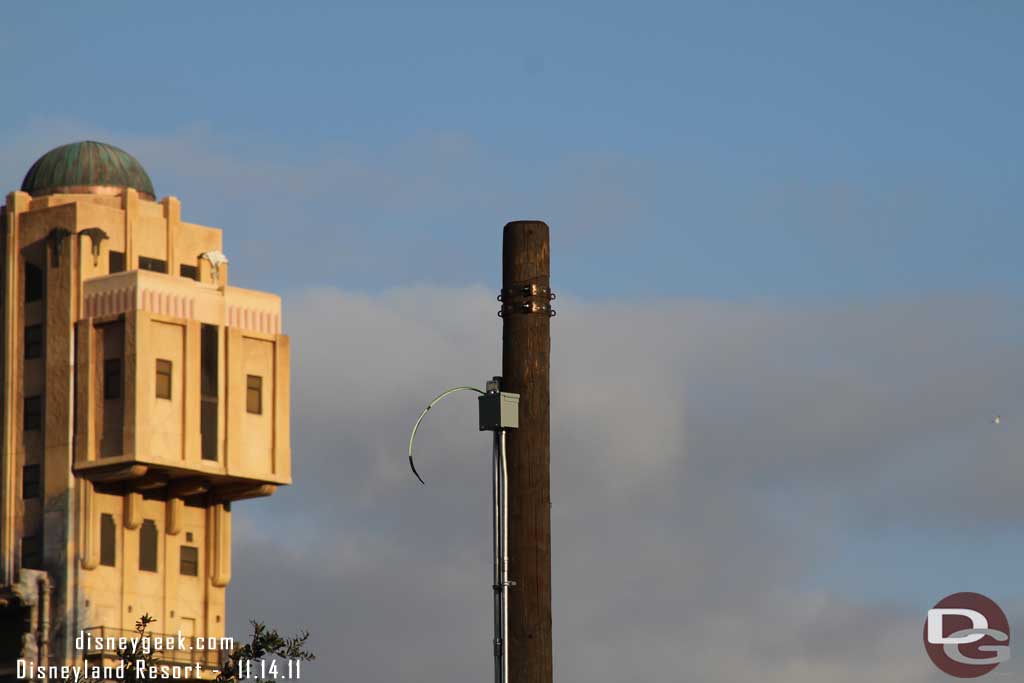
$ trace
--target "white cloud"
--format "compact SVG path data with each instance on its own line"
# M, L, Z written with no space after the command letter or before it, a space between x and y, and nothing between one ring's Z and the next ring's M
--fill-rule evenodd
M968 300L917 301L837 310L801 310L774 305L669 300L642 305L564 296L553 324L552 453L556 675L560 680L623 681L938 681L919 644L923 604L886 605L821 584L820 571L852 535L907 522L924 537L942 533L943 502L929 502L929 493L967 481L955 513L982 535L995 514L1009 514L1020 524L1019 484L1024 482L1024 465L1006 455L1022 444L1019 430L990 436L992 404L1006 415L1024 414L1014 357L1018 329L1000 311ZM294 351L295 485L270 500L238 505L238 563L231 595L234 617L267 614L282 624L309 626L325 659L316 669L319 680L475 681L489 672L489 466L487 438L476 431L473 400L457 395L431 413L418 440L418 460L429 485L420 488L406 466L405 445L411 423L427 399L451 385L482 382L500 369L499 322L489 289L420 286L370 296L328 289L294 292L285 298ZM908 502L924 507L911 517L896 515ZM953 466L971 443L970 465Z

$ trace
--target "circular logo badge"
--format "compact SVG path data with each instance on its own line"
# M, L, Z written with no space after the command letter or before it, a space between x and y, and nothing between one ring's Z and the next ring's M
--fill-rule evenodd
M925 648L930 659L942 671L957 678L977 678L994 670L999 664L1008 660L1010 655L1010 632L1008 620L1001 608L994 601L978 593L963 592L948 596L936 604L928 613L923 632Z

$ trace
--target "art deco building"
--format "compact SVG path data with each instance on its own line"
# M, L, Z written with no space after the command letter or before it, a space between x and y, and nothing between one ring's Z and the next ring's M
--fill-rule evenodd
M75 650L77 633L121 635L145 612L157 618L153 631L205 638L225 635L225 590L231 578L231 502L265 496L291 481L289 435L289 339L281 334L280 300L276 295L229 286L221 230L183 221L178 198L157 199L151 180L138 162L124 151L98 142L79 142L49 151L30 168L19 191L9 193L0 214L0 262L2 269L2 422L0 426L0 681L12 677L16 658L58 665L112 654L101 649ZM194 659L216 664L215 652L167 653L165 661Z

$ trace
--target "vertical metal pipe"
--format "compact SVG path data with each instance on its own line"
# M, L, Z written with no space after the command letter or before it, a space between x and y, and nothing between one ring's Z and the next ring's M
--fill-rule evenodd
M50 604L52 587L48 573L43 573L38 580L38 588L39 594L38 601L40 613L39 620L39 633L38 660L41 666L49 666L50 648Z
M508 503L508 477L505 430L499 429L494 431L492 492L494 506L493 523L493 570L495 683L509 683L509 586L508 525L509 510Z
M503 632L503 614L501 565L502 559L502 490L500 461L501 455L500 431L494 431L492 458L493 539L493 574L494 644L494 677L495 683L503 683L504 657L505 640Z
M501 504L501 607L502 676L501 683L509 683L509 590L510 586L509 575L508 530L509 507L508 502L508 475L506 445L506 431L503 429L496 433L500 439L500 466L499 489Z

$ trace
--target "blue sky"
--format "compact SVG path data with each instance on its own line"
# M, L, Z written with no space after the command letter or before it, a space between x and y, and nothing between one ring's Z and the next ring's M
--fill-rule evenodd
M619 3L542 6L349 7L334 3L207 3L155 14L129 3L73 6L49 3L18 8L0 50L16 105L0 111L0 126L15 133L57 120L118 138L199 134L204 146L244 164L285 164L324 183L295 201L317 216L335 201L348 225L320 226L329 236L265 218L210 211L218 199L163 170L159 159L143 159L161 192L182 195L196 217L252 238L254 251L263 251L282 231L361 252L373 268L344 264L284 272L283 284L323 282L374 289L425 280L442 283L493 283L498 230L506 219L544 217L554 226L556 278L584 295L844 298L955 289L1020 289L1024 277L1019 266L1023 136L1017 133L1024 95L1014 86L1023 65L1019 43L1024 15L1014 3L858 3L854 4L652 3L626 11ZM324 174L323 167L338 155L408 169L405 187L428 194L433 174L451 179L450 195L435 205L351 202L347 176Z
M411 488L403 452L406 433L425 401L445 387L492 375L497 362L500 229L508 219L542 218L551 224L553 283L560 296L554 331L553 529L557 678L590 681L681 680L782 682L940 681L919 649L924 610L949 593L976 589L1002 601L1015 624L1024 616L1020 586L1023 466L1022 259L1024 10L1014 2L571 4L355 7L332 3L194 3L160 7L113 3L30 3L4 13L0 185L14 190L33 161L52 146L87 137L117 144L141 159L160 195L178 195L185 219L223 228L233 284L282 292L294 355L293 422L296 486L237 508L232 626L268 612L284 626L311 626L345 662L346 680L471 681L487 670L488 584L486 472L462 470L483 447L455 405L434 411L422 434L428 488Z

